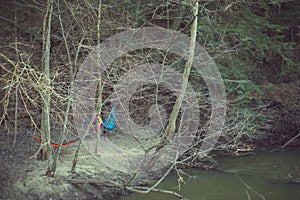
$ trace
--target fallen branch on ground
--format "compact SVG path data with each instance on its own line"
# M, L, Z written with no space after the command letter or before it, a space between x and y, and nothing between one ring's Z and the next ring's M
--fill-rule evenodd
M65 180L72 184L94 184L102 186L110 187L114 187L119 188L123 190L127 190L131 192L141 193L144 194L149 193L149 191L162 193L165 194L172 195L180 199L181 200L188 200L188 198L181 195L173 191L166 190L162 189L158 189L154 188L137 186L126 186L119 183L115 181L109 180L90 179L67 179Z

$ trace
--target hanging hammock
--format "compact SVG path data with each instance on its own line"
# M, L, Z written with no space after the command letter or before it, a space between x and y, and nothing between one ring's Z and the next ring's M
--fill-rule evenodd
M104 122L103 124L104 128L111 131L114 130L115 126L116 109L116 108L115 104L112 108L111 112L110 112L108 117Z
M103 122L99 114L96 114L93 120L92 128L95 130L97 130L97 128L101 128L102 126L106 129L110 131L114 130L115 126L116 107L115 105L114 105L107 119ZM65 142L60 146L65 147L76 142L80 140L80 137L77 137ZM53 141L51 141L51 146L55 148L59 148L59 144ZM32 138L37 141L42 143L42 139L33 135L32 134Z
M96 114L93 121L93 129L96 130L99 128L103 127L102 126L106 129L110 131L114 130L115 126L116 107L115 105L114 105L108 116L109 117L105 119L104 124L99 114Z

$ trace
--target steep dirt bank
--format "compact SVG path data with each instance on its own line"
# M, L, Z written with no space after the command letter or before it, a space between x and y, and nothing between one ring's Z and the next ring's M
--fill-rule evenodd
M299 148L300 142L300 135L298 135L300 132L300 81L294 81L296 82L282 83L273 85L264 91L264 94L260 97L268 106L270 118L272 119L270 123L264 125L270 127L268 128L270 132L269 137L261 141L257 141L257 145L268 146L272 147L275 146L282 146L286 148Z

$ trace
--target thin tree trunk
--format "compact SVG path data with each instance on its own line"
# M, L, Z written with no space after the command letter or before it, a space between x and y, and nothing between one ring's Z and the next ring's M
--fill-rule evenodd
M14 137L12 147L14 149L16 142L18 128L18 96L19 84L16 86L15 97L15 102L14 125ZM16 55L18 55L18 42L17 35L18 37L17 29L17 25L16 27L17 21L17 12L15 7L14 13L15 23L14 22L15 28L15 45ZM19 56L16 56L16 57L19 63ZM14 0L14 4L16 4L16 0ZM19 83L19 81L18 79L17 83Z
M100 79L98 81L99 94L98 96L96 108L96 112L100 115L98 116L101 117L102 105L102 92L103 88L102 83L102 79L100 76ZM100 33L101 29L101 12L102 0L99 0L98 9L98 15L97 32L97 43L98 49L100 46L100 41L101 37ZM102 130L98 126L97 133L97 141L95 147L95 153L99 152L98 151L98 142L100 145L100 138Z
M197 29L197 25L198 17L197 19L198 11L198 0L194 0L193 2L193 6L192 10L194 18L195 18L192 25L191 30L191 37L189 51L189 56L187 61L186 62L183 74L183 79L181 89L177 98L174 106L169 119L169 122L160 142L156 150L158 150L162 148L168 141L174 137L175 130L176 126L176 121L185 95L188 83L190 73L193 62L196 42Z
M61 132L60 135L59 145L54 156L53 161L50 167L49 173L50 176L54 176L57 168L57 161L59 157L61 150L62 144L66 137L67 129L67 125L69 121L69 117L71 105L73 100L72 91L73 84L75 79L75 73L73 69L74 67L72 62L71 55L69 50L69 46L67 41L67 37L64 31L64 27L63 25L61 16L60 12L59 1L57 4L59 15L58 14L61 29L62 33L62 36L64 40L65 46L67 53L69 64L68 66L70 67L70 74L71 86L69 87L68 94L68 98L66 112L64 117L63 126L62 134ZM80 44L78 48L80 49ZM77 53L79 52L78 50Z
M52 149L50 139L51 141L50 132L50 97L51 93L50 72L50 40L51 26L51 22L53 7L53 0L48 0L47 4L47 8L43 23L43 49L44 79L44 84L45 88L42 94L43 94L43 107L41 129L42 141L41 146L42 144L42 159L48 159L48 167L46 172L46 176L50 174L50 167L53 161L52 154Z

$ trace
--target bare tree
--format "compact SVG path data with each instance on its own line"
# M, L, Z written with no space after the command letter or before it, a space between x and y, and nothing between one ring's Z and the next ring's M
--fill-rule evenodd
M43 63L44 71L43 73L44 77L43 84L45 85L45 89L43 92L43 97L42 95L43 103L42 117L41 128L41 135L42 143L41 154L42 160L47 159L48 159L48 167L46 173L47 175L51 174L51 167L53 160L52 155L51 142L50 131L51 133L50 126L50 114L51 104L50 106L51 98L51 94L50 89L51 91L50 72L50 50L51 42L50 38L51 32L51 24L53 9L53 0L48 0L47 3L47 7L43 23Z
M189 50L188 55L188 59L185 64L181 89L177 98L175 104L171 113L167 127L163 135L159 145L157 149L159 149L164 145L165 145L167 141L173 138L175 132L176 124L175 124L185 95L189 79L190 73L192 66L194 57L194 53L196 44L197 29L198 17L197 18L198 12L198 0L191 1L193 6L192 9L193 18L194 16L193 23L191 29L191 37Z

